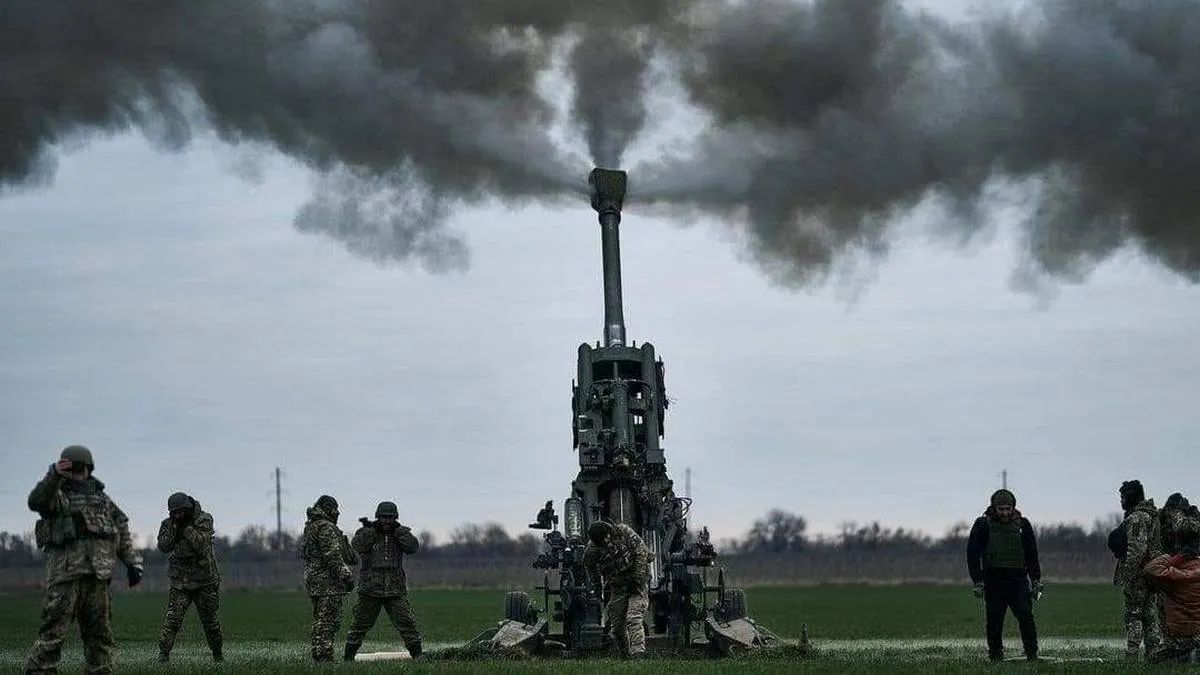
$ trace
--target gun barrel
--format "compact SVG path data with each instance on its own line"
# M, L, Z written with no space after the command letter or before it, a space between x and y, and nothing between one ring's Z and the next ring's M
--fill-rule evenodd
M604 342L606 346L624 346L626 341L623 311L622 280L620 261L619 226L621 218L621 211L626 190L627 174L623 171L594 168L589 177L589 182L592 187L591 203L597 212L601 228L603 267L604 299Z

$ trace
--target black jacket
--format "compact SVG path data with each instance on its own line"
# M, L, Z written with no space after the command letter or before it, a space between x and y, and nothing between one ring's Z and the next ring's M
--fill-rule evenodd
M989 536L989 525L988 521L991 508L976 520L969 535L967 547L967 562L969 573L973 583L978 583L984 580L985 574L983 567L983 555L987 547ZM1035 535L1030 521L1018 513L1022 541L1025 560L1026 572L1031 581L1039 581L1041 577L1041 570Z

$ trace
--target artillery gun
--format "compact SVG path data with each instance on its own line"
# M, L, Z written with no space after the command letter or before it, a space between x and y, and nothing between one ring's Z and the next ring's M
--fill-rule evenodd
M744 592L726 586L723 568L715 571L717 556L706 529L692 535L686 522L692 499L676 495L668 474L663 446L664 420L669 404L664 383L664 365L651 343L626 344L619 245L619 227L627 182L626 172L596 168L590 173L591 201L600 222L603 260L604 322L602 343L580 345L572 394L572 436L580 467L563 506L562 530L552 501L547 501L529 528L545 530L546 548L532 565L544 571L542 608L536 608L527 592L513 591L505 597L505 619L472 642L497 647L521 646L532 652L551 645L572 657L603 652L610 646L603 619L604 600L581 564L589 525L598 520L627 524L641 535L653 555L646 619L650 649L704 646L719 653L774 644L780 639L747 617ZM562 627L551 634L551 625Z

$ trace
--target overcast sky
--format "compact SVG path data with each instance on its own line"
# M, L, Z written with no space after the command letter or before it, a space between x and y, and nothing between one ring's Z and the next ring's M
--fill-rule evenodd
M311 188L309 171L275 155L248 161L244 151L201 138L182 154L161 153L131 133L65 151L52 185L8 193L0 202L0 530L28 531L34 522L24 497L64 444L85 443L94 449L98 472L141 536L152 534L171 491L187 490L211 510L222 533L273 520L272 470L282 466L286 527L300 528L305 507L324 491L339 497L348 516L367 515L377 500L396 500L406 523L444 535L463 522L496 520L519 532L545 498L564 499L578 465L570 446L570 387L577 344L599 339L602 313L597 226L586 204L559 209L488 206L454 216L472 249L472 264L466 272L436 275L405 265L381 267L354 257L331 239L298 233L290 223ZM668 365L668 465L679 485L691 467L696 519L720 536L736 535L773 506L805 515L817 531L835 531L840 522L875 520L936 532L979 513L1006 467L1022 508L1036 521L1091 519L1115 510L1119 481L1138 475L1156 497L1197 487L1195 403L1200 372L1198 289L1127 254L1102 266L1087 282L1037 296L1012 289L1019 258L1002 214L984 237L956 250L921 236L921 217L902 229L891 255L878 267L810 291L774 287L746 258L736 235L718 222L683 225L628 211L623 226L626 310L630 339L653 341Z

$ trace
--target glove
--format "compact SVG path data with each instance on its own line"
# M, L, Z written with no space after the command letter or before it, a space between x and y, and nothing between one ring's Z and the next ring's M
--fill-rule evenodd
M343 565L339 572L339 579L342 585L342 587L348 590L352 589L354 584L353 573L348 565Z
M1031 587L1031 592L1033 601L1036 601L1040 600L1044 592L1045 588L1044 584L1040 580L1032 582Z
M973 595L978 599L983 599L985 592L985 586L983 582L978 582L973 585L972 591Z
M139 565L128 565L126 568L129 588L137 586L143 578L144 574L143 568Z

